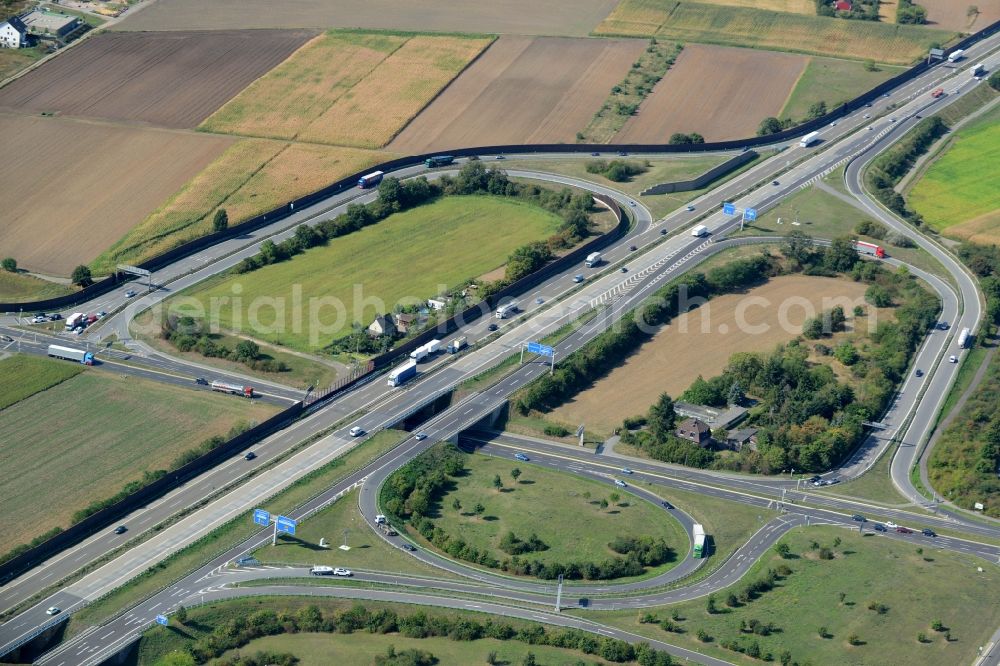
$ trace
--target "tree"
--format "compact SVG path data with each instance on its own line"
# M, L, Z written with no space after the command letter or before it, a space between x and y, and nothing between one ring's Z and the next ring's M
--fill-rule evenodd
M83 265L79 265L72 271L71 278L72 283L81 287L86 287L93 283L91 272L87 266Z
M827 114L827 107L826 102L821 100L811 105L808 110L807 115L807 119L811 120Z
M536 666L537 662L534 653L528 651L524 657L522 662L523 666Z
M789 233L783 246L782 253L794 261L800 266L806 265L812 257L813 251L812 239L806 234L797 230Z
M477 515L482 515L485 511L485 506L481 503L477 503L473 508L473 512Z
M609 504L607 499L602 498L600 502L600 509L604 509L608 508Z
M510 473L511 476L514 481L515 484L518 483L518 479L522 473L520 469L518 468L513 468Z
M612 492L609 496L609 499L612 504L618 503L621 498L620 494L616 492Z
M787 559L790 553L790 548L788 544L784 542L779 542L775 547L776 551L782 559Z
M501 478L499 474L496 474L492 482L493 487L498 491L503 488L503 483Z
M992 72L988 79L988 85L995 90L1000 90L1000 70Z
M818 630L818 634L820 638L827 638L829 635L826 626L821 626Z
M726 605L734 608L739 605L738 599L734 593L729 593L726 600Z
M0 266L2 266L3 270L10 272L17 272L17 263L15 259L11 257L7 257L0 262Z
M457 511L460 511L462 507L460 500L457 497L453 499L452 505L453 509Z
M848 643L851 645L856 645L860 644L860 637L855 633L853 633L848 636Z
M782 124L776 117L768 117L762 120L757 131L757 136L764 136L774 134L782 131Z
M717 613L717 610L715 598L713 594L711 594L707 597L706 604L706 610L708 614L713 614Z
M241 340L236 346L234 352L235 360L242 362L257 360L260 356L260 348L256 343L250 340Z
M874 60L867 60L864 64L865 71L871 72L875 72L879 71L878 67Z
M779 660L782 666L791 666L792 660L792 654L787 650L783 650L779 656Z
M488 653L486 659L486 663L490 666L495 666L500 663L497 651L493 650Z
M213 230L216 232L220 232L225 231L228 227L228 215L226 210L221 208L215 211L213 219Z
M188 618L186 608L182 605L178 607L175 613L175 618L182 626L186 622Z
M742 388L738 382L734 382L730 387L727 398L727 404L734 406L738 406L742 404L745 398L745 396Z
M674 431L676 416L674 409L674 402L667 393L662 393L656 402L649 409L647 415L647 422L651 434L657 442L665 442L670 434Z

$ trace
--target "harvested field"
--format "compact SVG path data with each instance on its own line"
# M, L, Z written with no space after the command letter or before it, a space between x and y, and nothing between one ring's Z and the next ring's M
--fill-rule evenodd
M342 96L299 135L301 140L368 148L382 148L493 40L487 38L473 39L454 37L415 36L394 52L371 73Z
M260 30L251 32L229 31L206 31L171 33L107 33L96 35L0 90L0 108L139 122L174 128L192 128L254 80L282 61L314 34L304 30Z
M141 478L144 471L166 468L176 457L214 435L225 435L237 422L267 419L277 408L266 404L250 404L245 399L189 389L95 370L90 370L28 398L0 412L0 430L6 434L0 441L0 450L7 472L0 481L0 495L5 499L0 513L0 534L9 546L24 542L56 526L66 526L75 511L118 492L126 483ZM27 527L13 517L31 514L34 518ZM38 496L45 495L48 511L38 512ZM71 476L75 483L61 482Z
M200 129L218 132L373 148L382 147L478 54L490 43L491 37L418 36L331 31L314 39L270 73L259 79L204 122Z
M279 3L272 0L214 0L210 4L200 0L159 0L117 25L114 29L139 31L274 28L356 28L446 32L584 36L607 15L616 4L616 0L559 0L541 3L533 0L506 0L502 2L465 1L457 3L446 0L412 0L403 4L392 0L286 0Z
M122 262L138 262L211 231L211 219L216 209L225 207L231 224L235 224L296 198L317 190L349 174L390 158L386 154L354 149L256 139L245 139L233 145L187 183L160 198L161 202L174 195L93 262L96 269L106 269Z
M824 299L844 297L862 303L866 285L848 280L798 275L778 277L747 293L718 296L690 313L680 316L670 325L662 329L619 367L549 414L552 421L571 424L584 423L595 430L609 432L619 425L624 417L640 414L664 391L676 398L700 375L706 378L720 374L733 353L745 351L766 351L799 335L805 319L840 303L824 303ZM752 327L766 326L766 330L754 333ZM844 311L851 312L853 304Z
M604 102L609 90L622 79L646 45L638 40L592 40L504 36L497 41L389 144L388 149L402 154L466 146L517 143L573 142L577 131L584 128Z
M656 85L650 95L640 106L638 114L630 118L614 139L614 143L666 143L673 132L698 132L708 141L718 141L753 136L762 118L777 116L804 69L808 59L799 55L693 44L687 44L675 64Z
M797 52L862 60L870 59L891 64L908 65L925 55L930 44L936 42L946 44L954 37L954 33L920 26L896 25L769 11L753 8L686 2L655 0L623 0L595 30L596 34L616 36L654 36L674 40Z
M926 8L928 25L959 32L972 33L982 29L1000 19L1000 3L995 1L979 3L971 2L964 0L920 0L917 4ZM976 6L980 12L970 17L968 11L970 5Z
M815 2L811 0L700 0L704 4L722 5L732 7L745 7L780 12L784 12L815 16L816 12Z
M0 240L0 255L14 257L22 268L55 275L67 275L79 264L89 262L120 238L230 145L232 139L157 129L116 126L77 120L10 115L3 117L7 149L18 155L31 155L31 159L4 161L0 166L0 199L5 200L4 232Z

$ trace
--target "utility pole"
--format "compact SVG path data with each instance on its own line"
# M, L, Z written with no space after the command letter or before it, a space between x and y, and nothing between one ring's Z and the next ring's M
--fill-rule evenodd
M561 599L563 583L563 576L561 573L558 578L557 596L555 608L555 612L561 612Z

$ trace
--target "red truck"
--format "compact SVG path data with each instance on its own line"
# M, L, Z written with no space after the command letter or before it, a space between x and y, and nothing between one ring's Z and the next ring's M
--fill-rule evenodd
M931 95L933 98L937 98L941 97L944 93L944 92L943 88L938 88L933 91L932 91Z

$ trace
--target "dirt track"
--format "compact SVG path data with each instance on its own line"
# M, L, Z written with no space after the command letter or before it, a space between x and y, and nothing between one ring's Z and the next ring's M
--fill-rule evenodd
M615 138L615 142L629 143L664 142L675 132L698 132L708 141L735 139L754 135L761 120L766 117L778 115L808 61L807 56L696 44L687 44L675 64L654 88L652 93L641 105L638 114L630 119Z
M279 63L316 33L304 30L240 31L157 33L129 33L111 32L95 36L0 90L0 108L17 111L52 112L74 116L141 122L172 128L193 128L250 83Z
M599 431L609 432L626 417L643 414L663 391L676 399L699 375L708 378L721 373L733 353L744 351L766 351L798 335L806 318L841 303L824 304L822 299L846 296L862 305L866 284L841 279L794 275L774 279L746 294L723 295L680 317L657 334L619 367L552 413L553 421L573 424L584 423ZM768 329L758 333L739 325L742 302L742 320L749 325L767 324ZM744 299L765 297L771 304L763 308ZM787 326L783 326L781 313L784 306ZM811 303L811 313L803 306ZM843 307L849 314L854 307Z
M614 7L618 0L506 0L502 2L434 0L347 0L233 0L158 0L116 26L119 30L170 30L280 28L331 28L335 27L475 33L586 36Z
M612 87L621 81L646 44L639 40L602 40L505 36L498 40L402 132L387 148L394 152L409 153L466 146L517 143L573 142L577 131L583 128L603 103Z
M76 265L88 263L154 210L233 142L228 138L167 130L116 126L90 121L10 115L0 116L5 132L5 145L11 154L27 158L0 162L0 197L5 203L3 233L0 237L0 256L12 256L26 269L57 275L68 275Z

